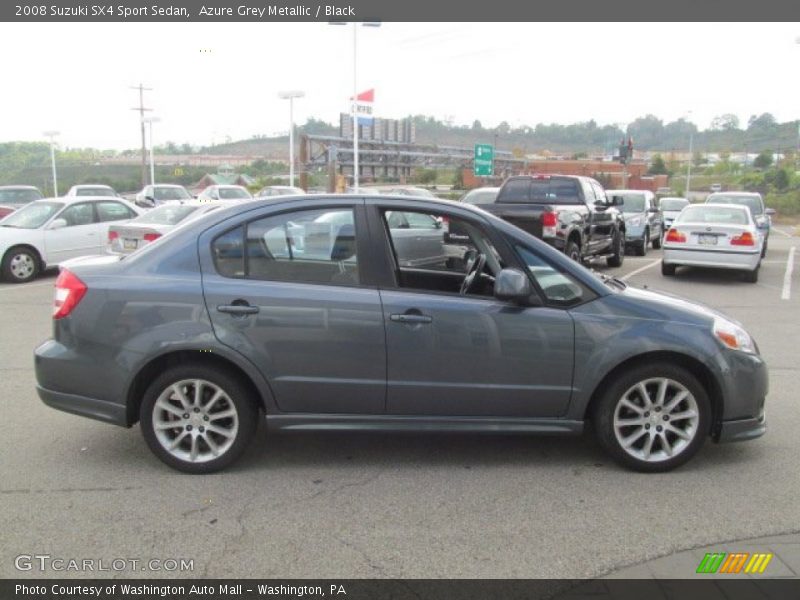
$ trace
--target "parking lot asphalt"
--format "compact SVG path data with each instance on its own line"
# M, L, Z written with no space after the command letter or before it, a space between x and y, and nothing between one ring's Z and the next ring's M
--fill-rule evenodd
M43 405L35 394L31 351L50 334L53 273L26 285L0 284L0 375L3 391L0 499L0 577L42 577L42 572L17 572L13 561L19 554L44 554L67 559L194 559L194 571L46 572L49 576L337 577L479 578L596 577L654 558L711 544L800 531L800 435L800 413L796 383L800 368L800 265L787 279L787 261L792 247L800 246L800 238L774 233L758 284L744 283L736 273L680 270L676 278L661 276L658 250L641 257L627 256L622 269L596 268L624 278L632 285L666 290L704 302L739 319L752 332L770 368L770 391L767 401L768 432L763 438L742 444L717 445L709 442L691 462L672 473L648 475L626 471L609 460L589 434L577 439L517 436L320 434L267 436L263 427L246 456L228 471L210 476L183 475L167 468L148 451L137 427L127 430L58 412Z

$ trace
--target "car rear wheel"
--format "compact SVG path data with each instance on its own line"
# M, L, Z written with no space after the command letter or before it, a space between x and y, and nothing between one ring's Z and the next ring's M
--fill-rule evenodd
M645 472L661 472L670 470L688 461L701 447L710 430L711 407L707 392L691 373L683 368L669 363L658 363L634 368L625 373L609 386L597 405L593 415L597 436L601 445L618 463L635 470Z
M616 231L612 244L614 249L612 254L607 258L607 265L610 267L619 267L623 264L625 252L625 246L624 233L620 231Z
M647 252L650 240L649 239L649 231L646 229L642 239L642 245L636 247L636 254L639 256L645 256Z
M661 264L661 269L662 275L667 276L674 276L676 271L676 265L672 264L668 264L662 261Z
M190 473L210 473L227 467L241 455L254 435L257 426L258 412L257 406L249 391L225 370L205 364L179 366L166 370L150 385L143 399L140 412L141 429L146 442L155 455L166 464L178 470Z
M754 270L745 272L744 276L744 280L749 283L757 283L759 274L760 266L759 264Z
M567 244L565 248L565 255L576 262L581 263L581 257L580 246L575 242L571 240Z
M661 248L662 244L662 239L665 234L664 235L663 229L656 238L655 236L652 240L652 247L657 250Z
M14 247L6 252L2 262L2 271L4 278L8 281L15 283L24 283L33 280L39 272L40 268L40 259L38 255L34 250L24 247Z

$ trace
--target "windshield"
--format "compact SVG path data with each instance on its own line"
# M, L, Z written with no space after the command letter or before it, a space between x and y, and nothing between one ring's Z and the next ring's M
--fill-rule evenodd
M35 200L41 199L42 197L38 190L32 189L0 189L0 204L13 205L17 206L25 204Z
M83 187L77 189L75 193L76 196L116 196L116 194L112 188L108 187Z
M471 191L465 195L462 201L468 204L477 205L492 204L495 200L497 195L497 191L487 190Z
M688 200L676 198L663 198L659 205L662 211L679 211L689 204Z
M643 194L639 194L608 192L608 195L612 197L617 196L623 198L623 205L620 207L623 213L640 213L645 211L645 197Z
M175 225L197 210L199 206L191 206L175 204L173 205L165 205L152 210L134 220L133 223L140 224L169 225Z
M156 187L154 190L154 196L155 200L182 200L191 199L191 197L183 187Z
M687 208L679 215L675 222L686 223L708 223L725 224L748 225L747 213L741 209L731 208L719 205L710 205L709 204L692 206Z
M707 198L706 202L716 204L731 204L747 206L753 216L757 216L763 213L763 204L760 196L728 195L721 194L723 195L712 195Z
M34 202L21 208L4 219L0 224L5 227L11 227L25 229L35 229L40 227L46 222L62 208L65 204L58 202Z
M247 191L241 188L219 188L219 199L249 199L250 197Z

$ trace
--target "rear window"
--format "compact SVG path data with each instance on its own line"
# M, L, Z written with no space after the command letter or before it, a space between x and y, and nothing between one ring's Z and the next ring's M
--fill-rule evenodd
M752 215L757 216L763 214L763 203L760 196L752 195L736 195L714 194L708 197L706 201L708 203L719 204L732 204L746 206L749 208Z
M112 196L116 195L113 189L109 187L94 187L88 188L77 188L75 196Z
M578 180L564 177L547 177L543 178L522 178L508 180L502 188L496 202L523 203L560 204L576 204L581 202Z
M147 224L175 225L199 208L197 206L174 204L176 205L167 205L151 210L144 215L136 219L136 223Z
M735 208L722 205L713 205L706 204L687 207L679 216L676 222L685 223L707 223L724 224L747 225L749 222L745 211Z
M679 199L663 198L659 204L660 209L664 211L677 211L682 210L682 208L688 205L688 201L683 199Z
M26 204L32 201L43 198L41 194L38 190L32 189L0 189L0 204L14 205L16 206Z

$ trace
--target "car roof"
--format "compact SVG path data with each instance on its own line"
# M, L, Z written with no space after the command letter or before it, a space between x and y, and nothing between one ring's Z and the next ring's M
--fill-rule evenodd
M757 197L761 198L761 194L757 192L737 191L732 191L728 192L716 192L708 196L707 200L715 196L723 196L728 197L732 196L747 197Z
M78 184L74 185L69 189L85 188L100 187L104 188L113 189L113 187L107 184L104 184L98 183L96 184Z
M731 208L737 210L750 212L750 210L748 206L738 204L722 203L707 202L705 203L697 204L693 204L690 206L705 207L709 205L718 206L722 206L727 208ZM689 206L685 207L688 208Z

